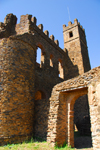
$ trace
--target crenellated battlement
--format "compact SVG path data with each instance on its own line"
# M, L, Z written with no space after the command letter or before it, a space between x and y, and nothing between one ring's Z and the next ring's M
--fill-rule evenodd
M63 27L63 31L65 31L71 28L75 28L73 27L78 26L84 31L84 29L80 24L78 21L78 19L74 19L74 21L73 25L71 21L68 22L68 26L67 27L64 23Z
M49 34L48 30L46 30L44 31L45 35L47 35L49 38Z
M59 46L59 41L57 40L54 41L55 38L54 35L51 35L49 38L49 34L48 30L43 31L43 24L41 24L37 25L37 21L36 17L32 17L32 15L27 15L29 14L23 15L20 17L20 23L18 24L16 24L17 20L17 17L16 16L12 14L9 14L5 17L4 22L5 23L0 22L0 38L12 36L10 35L20 35L26 33L28 33L34 35L38 33L40 37L41 36L42 36L46 39L50 41L56 45Z
M0 23L0 38L6 37L10 37L8 36L11 35L12 31L12 29L14 29L17 21L17 17L11 13L12 14L9 14L5 17L4 22L5 23L1 22Z

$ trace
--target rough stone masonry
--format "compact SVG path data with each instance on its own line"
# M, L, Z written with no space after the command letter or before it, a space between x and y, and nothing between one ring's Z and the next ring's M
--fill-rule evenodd
M64 49L59 48L59 41L55 39L53 35L49 35L49 30L43 31L43 24L36 26L37 19L31 15L22 15L20 19L20 23L16 25L17 21L17 17L13 14L9 14L4 18L4 23L0 22L0 87L0 144L3 145L7 143L12 143L21 142L30 138L33 136L42 138L52 143L58 142L58 144L62 144L66 141L69 145L74 146L73 131L73 124L77 125L79 132L84 127L82 123L84 116L90 116L92 111L89 112L89 102L86 94L88 94L87 87L80 92L81 94L74 99L75 105L74 109L74 102L70 110L70 103L67 110L66 108L67 102L63 98L67 94L60 94L61 99L57 101L57 105L55 106L56 101L55 97L51 102L53 95L58 96L54 91L53 87L59 83L63 84L65 80L64 85L68 83L73 84L73 78L82 75L91 69L89 59L87 46L85 32L83 28L80 24L76 18L73 23L69 22L67 27L63 24L64 45ZM56 110L56 106L59 107L59 110L65 110L64 114L66 113L61 125L60 130L56 129L56 123L60 121L59 113ZM39 49L41 53L40 63L37 62L37 52ZM97 145L96 142L97 136L96 138L96 134L93 138L93 146ZM60 137L58 136L61 129L63 131ZM77 78L82 84L85 79L81 80ZM74 84L77 90L77 84L74 80ZM95 84L95 88L100 85ZM67 120L68 126L65 127ZM73 96L69 91L71 97ZM67 88L70 89L70 86ZM84 96L80 98L80 96ZM75 96L75 90L74 93Z

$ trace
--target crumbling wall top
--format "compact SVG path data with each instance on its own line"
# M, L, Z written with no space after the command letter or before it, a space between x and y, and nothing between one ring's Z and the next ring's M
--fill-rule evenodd
M27 15L22 15L20 18L20 23L18 24L16 24L17 20L17 17L16 16L12 14L9 14L5 17L4 22L3 24L1 21L0 26L0 38L8 37L12 35L21 35L25 33L29 33L30 34L35 35L35 33L37 33L41 36L43 37L51 43L56 46L59 47L59 42L57 39L56 41L54 35L51 35L49 38L49 34L48 30L44 31L43 30L43 26L42 24L36 25L37 21L36 17L32 17L32 15L26 14Z
M7 24L16 25L17 21L17 17L11 13L11 14L6 15L5 19L4 20L4 24L6 25Z
M0 38L7 37L9 37L11 35L12 29L14 29L15 26L17 21L17 17L11 13L11 14L6 15L5 20L4 18L4 23L2 22L0 22Z
M73 90L84 87L88 87L88 85L93 81L91 80L97 81L97 79L100 79L100 66L99 66L95 68L94 68L91 70L79 76L68 80L63 82L56 85L55 88L57 91L62 91L62 92L66 91Z

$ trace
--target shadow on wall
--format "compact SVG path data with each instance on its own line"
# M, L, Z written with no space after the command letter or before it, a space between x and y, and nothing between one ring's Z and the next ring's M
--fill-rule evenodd
M50 105L48 99L46 97L45 93L42 91L37 91L35 95L34 108L34 115L35 113L34 120L34 132L33 134L35 138L39 138L43 140L46 140L47 134L48 119L49 109Z
M77 65L74 65L74 58L71 60L68 54L67 48L66 50L65 48L66 55L64 56L68 59L65 59L66 63L64 68L64 72L65 80L73 78L79 75L79 70ZM66 71L66 69L67 69L67 70Z

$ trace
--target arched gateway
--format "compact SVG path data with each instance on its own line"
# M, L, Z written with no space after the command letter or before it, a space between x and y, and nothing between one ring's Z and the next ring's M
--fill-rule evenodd
M95 68L88 72L82 75L67 81L61 82L63 83L58 84L53 88L52 95L50 99L50 107L48 123L48 135L47 140L53 144L54 144L57 142L58 145L62 145L65 142L72 146L73 148L74 146L74 124L73 120L74 116L74 106L76 99L83 95L88 94L89 106L90 112L91 124L92 140L93 148L100 148L99 144L100 138L100 130L99 128L100 124L99 120L100 120L100 78L100 67L97 68Z

